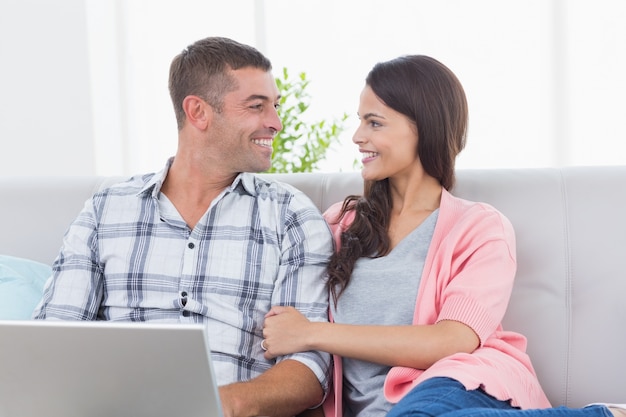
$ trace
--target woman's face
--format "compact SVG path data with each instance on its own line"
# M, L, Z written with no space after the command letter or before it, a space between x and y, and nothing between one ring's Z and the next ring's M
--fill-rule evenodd
M353 136L353 142L357 145L362 156L362 175L365 180L381 180L387 178L393 179L403 176L409 176L422 169L417 153L418 134L416 126L409 118L385 105L367 84L361 93L358 113L360 124Z

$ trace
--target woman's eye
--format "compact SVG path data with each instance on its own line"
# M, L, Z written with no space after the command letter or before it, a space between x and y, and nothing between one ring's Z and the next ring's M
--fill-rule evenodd
M381 125L381 124L373 120L371 120L370 123L371 126L374 127L380 127Z

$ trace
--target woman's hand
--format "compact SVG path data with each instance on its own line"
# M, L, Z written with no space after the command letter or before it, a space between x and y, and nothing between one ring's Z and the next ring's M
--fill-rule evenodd
M313 331L311 322L297 310L293 307L281 306L274 306L266 315L263 329L264 345L266 351L264 355L266 359L271 359L283 355L310 350L307 338L311 336Z

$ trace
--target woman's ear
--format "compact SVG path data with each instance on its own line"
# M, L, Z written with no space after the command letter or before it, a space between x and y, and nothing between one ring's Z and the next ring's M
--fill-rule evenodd
M202 99L197 96L191 95L184 98L182 105L188 123L200 130L206 130L210 123L213 113L213 108Z

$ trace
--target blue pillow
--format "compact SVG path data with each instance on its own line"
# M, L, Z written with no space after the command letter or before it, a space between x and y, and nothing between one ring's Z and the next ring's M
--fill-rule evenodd
M44 284L52 272L51 267L42 263L27 259L4 255L0 255L0 319L7 320L23 320L30 319L33 311L40 300L42 296Z

